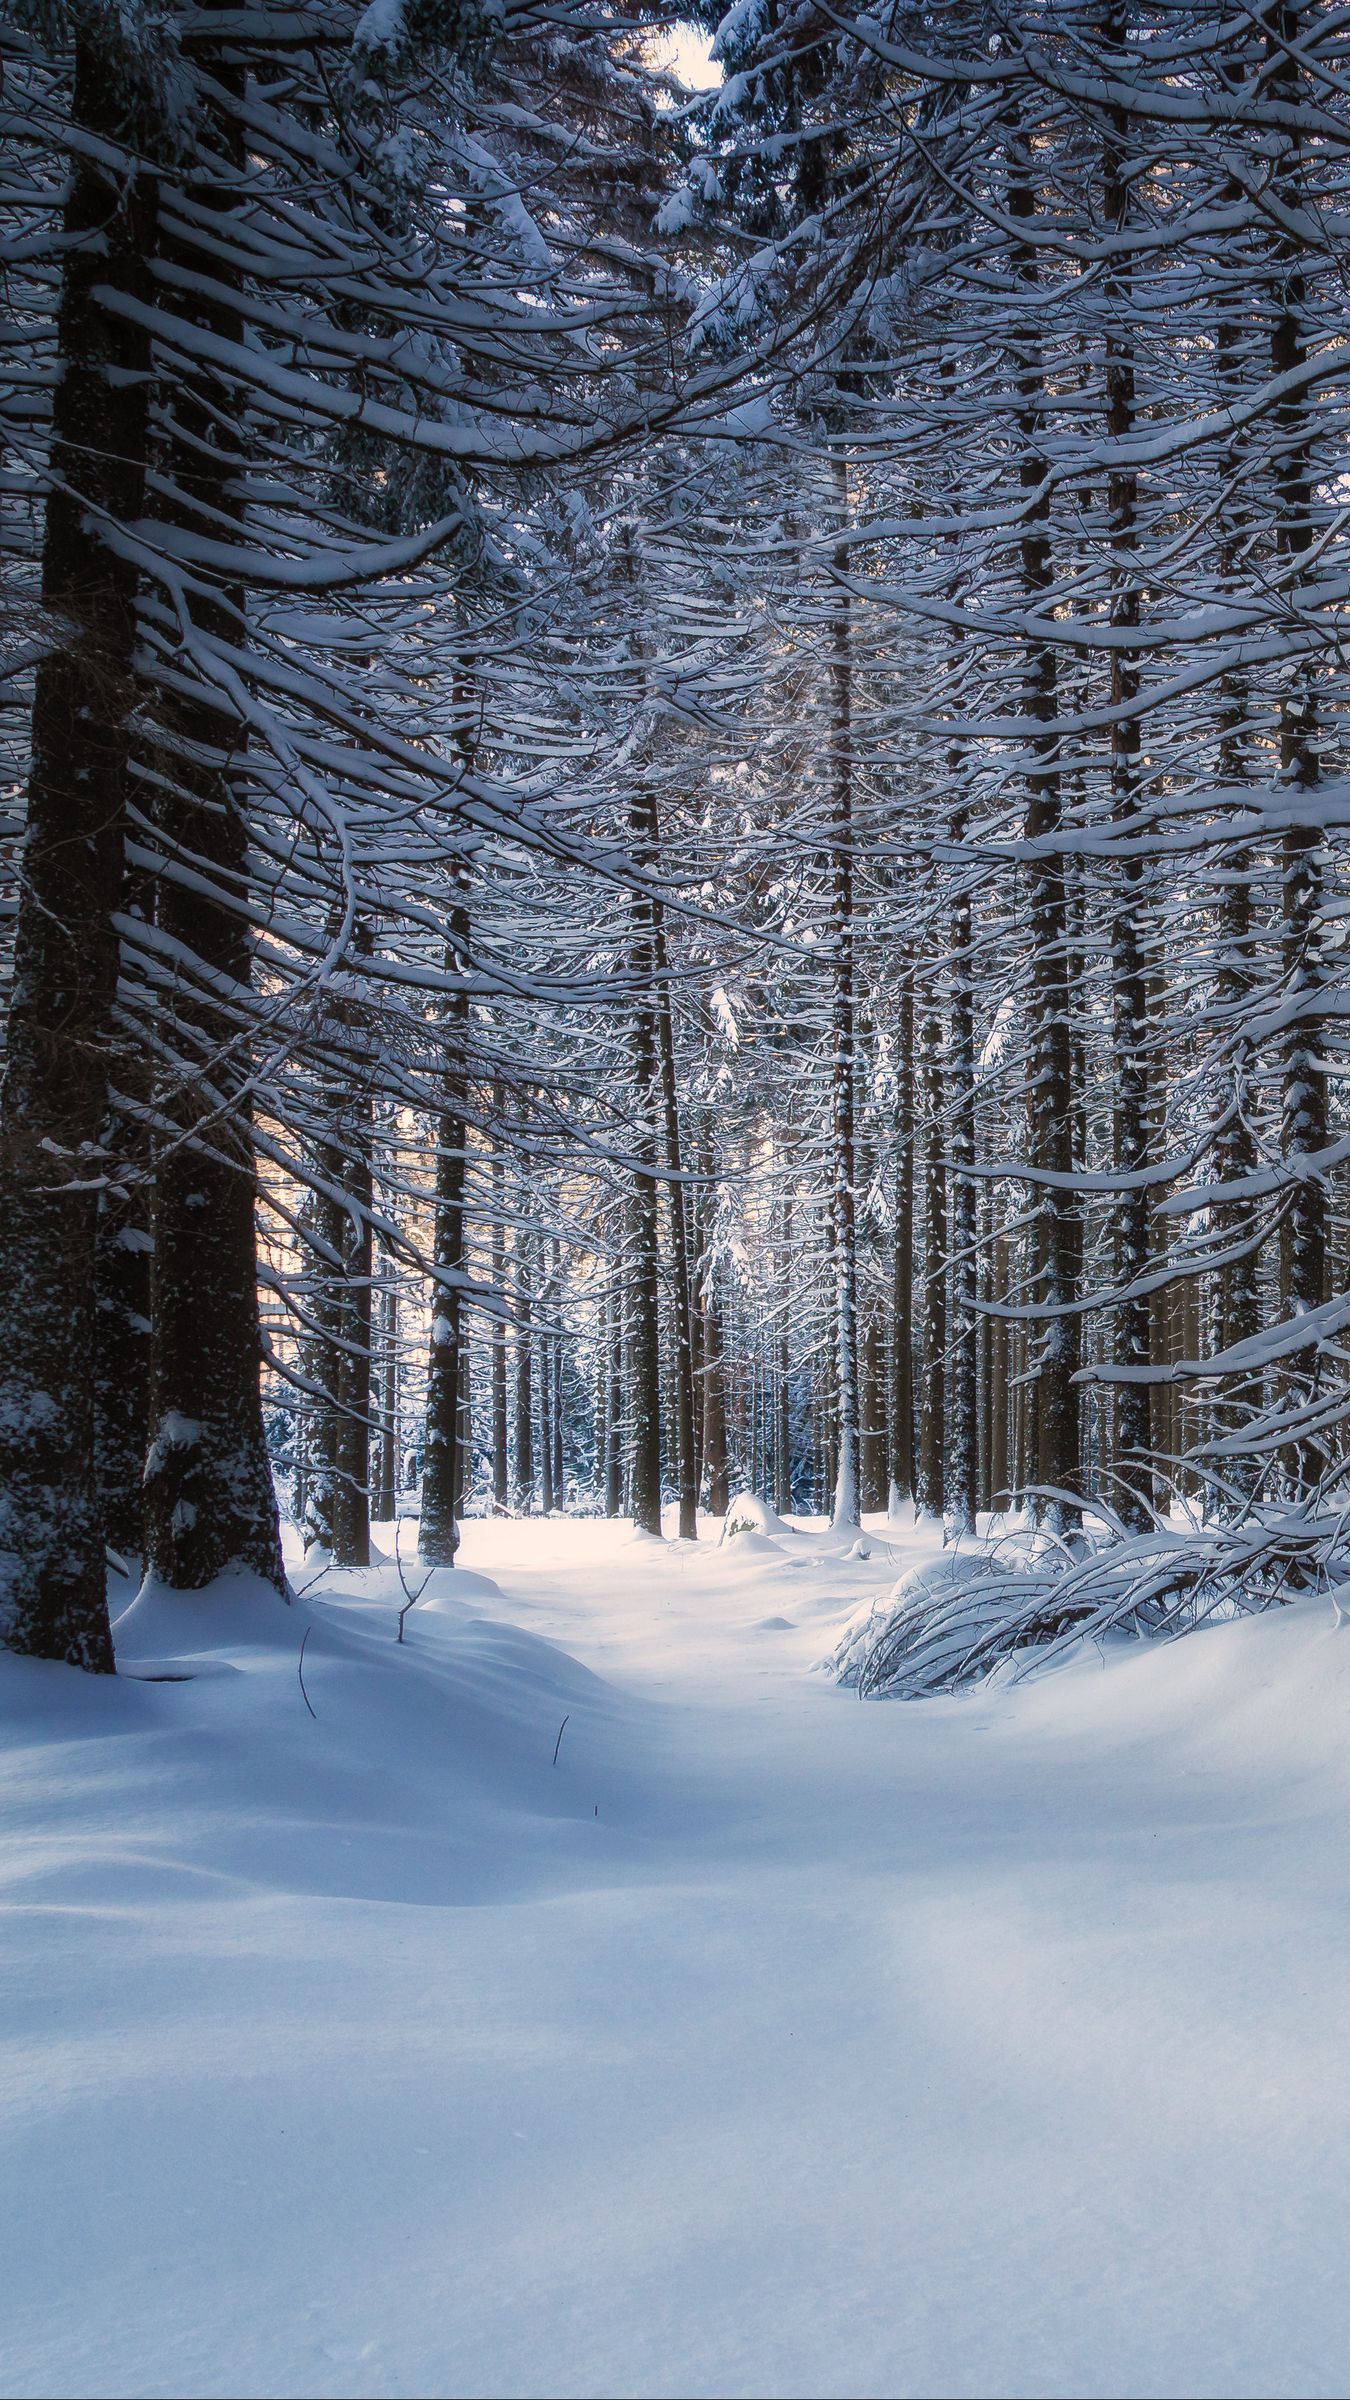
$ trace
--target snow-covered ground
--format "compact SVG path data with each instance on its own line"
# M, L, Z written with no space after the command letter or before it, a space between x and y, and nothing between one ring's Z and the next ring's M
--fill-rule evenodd
M964 1700L865 1705L810 1671L848 1613L914 1557L919 1537L876 1537L865 1561L816 1532L665 1549L609 1525L558 1522L469 1526L460 1571L436 1579L395 1644L396 1578L326 1579L293 1611L244 1589L139 1605L119 1632L125 1680L0 1660L3 1869L0 2387L12 2394L1343 2394L1350 2363L1350 1643L1313 1604Z

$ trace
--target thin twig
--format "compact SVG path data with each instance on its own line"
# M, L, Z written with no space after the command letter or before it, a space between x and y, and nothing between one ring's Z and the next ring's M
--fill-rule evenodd
M553 1756L553 1766L557 1765L563 1730L569 1720L570 1712L564 1716L560 1726Z
M305 1648L313 1628L311 1626L306 1628L301 1644L297 1669L302 1697L312 1719L317 1722L317 1716L312 1706L305 1686L303 1674L303 1660Z
M398 1627L397 1642L401 1645L404 1640L404 1627L407 1614L420 1598L430 1582L434 1569L429 1569L415 1591L410 1588L402 1565L400 1549L401 1520L395 1519L395 1559L401 1586L407 1596L404 1607L398 1612Z

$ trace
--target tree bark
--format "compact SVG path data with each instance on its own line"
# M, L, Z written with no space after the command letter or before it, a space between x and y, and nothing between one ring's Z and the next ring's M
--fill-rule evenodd
M950 1240L951 1260L950 1399L943 1481L944 1538L954 1541L975 1531L977 1341L979 1320L975 1305L976 1255L976 1186L973 1173L975 1085L974 1003L972 959L972 911L968 885L959 881L949 917L952 941L949 1057L947 1078L951 1165ZM965 812L959 809L953 815L952 836L954 848L965 840Z
M1037 1480L1054 1493L1075 1490L1080 1478L1080 1403L1076 1375L1082 1354L1079 1320L1073 1309L1078 1296L1081 1236L1073 1187L1073 1094L1065 868L1061 853L1039 846L1063 826L1056 653L1048 639L1027 644L1024 708L1031 761L1026 776L1027 880L1030 930L1028 1134L1031 1167L1055 1181L1035 1184L1038 1213L1036 1301L1043 1327L1036 1369ZM1027 613L1043 615L1052 604L1053 576L1042 420L1046 397L1036 326L1031 320L1013 331L1023 533L1020 542L1021 581ZM1008 195L1008 214L1017 222L1031 223L1037 213L1028 148L1020 136L1013 148L1014 169ZM1074 1503L1053 1495L1036 1504L1053 1530L1072 1535L1081 1517ZM1029 294L1037 273L1035 245L1018 242L1012 255L1015 278Z
M1115 1505L1126 1527L1142 1528L1150 1522L1150 1399L1143 1373L1150 1357L1150 1306L1147 1292L1131 1291L1146 1275L1150 1244L1150 1192L1142 1178L1149 1159L1147 968L1143 921L1146 875L1142 859L1127 852L1116 865L1112 937L1114 1165L1123 1182L1114 1206L1115 1274L1123 1293L1114 1314L1116 1361L1142 1379L1118 1384L1115 1396ZM1127 250L1107 270L1104 286L1110 315L1106 338L1106 430L1111 441L1124 441L1136 423L1133 280ZM1110 660L1111 809L1114 825L1126 831L1138 813L1140 724L1132 710L1141 689L1138 662L1129 652L1115 649ZM1107 485L1111 624L1126 634L1137 631L1142 617L1138 570L1138 477L1132 470L1115 468ZM1109 231L1123 238L1132 212L1125 113L1112 109L1104 152L1104 214ZM1127 28L1124 8L1110 7L1105 36L1113 56L1124 52Z
M943 1514L945 1467L948 1315L947 1300L948 1256L946 1142L944 1113L943 1029L935 985L925 1012L921 1034L922 1099L925 1122L924 1153L924 1287L920 1442L917 1505L922 1514L939 1520Z
M520 1513L530 1515L535 1504L536 1490L533 1427L533 1343L531 1277L528 1237L523 1227L517 1230L515 1242L516 1283L515 1384L515 1506Z
M276 1502L261 1409L255 1218L256 1170L241 1027L247 1024L252 966L250 932L224 898L247 886L249 833L246 798L238 771L243 734L219 691L201 680L160 687L156 711L163 781L158 823L167 862L157 888L157 925L170 953L197 963L181 975L169 1033L183 1063L161 1093L161 1113L174 1130L159 1151L155 1201L153 1427L145 1485L148 1568L169 1587L195 1590L237 1565L285 1592ZM182 371L171 393L162 465L167 511L181 529L219 539L220 526L239 523L246 423L239 390L196 364ZM247 172L238 118L219 104L202 151L229 162L225 181L217 169L188 183L191 209L225 208ZM227 649L239 642L244 598L238 587L204 588L199 576L186 601L196 634ZM210 338L244 341L243 319L227 298L178 302ZM242 92L242 73L220 54L200 58L204 78L234 101ZM201 270L197 251L166 244L166 256L191 284ZM213 269L217 285L228 286L233 268L223 259Z
M724 1517L730 1504L728 1440L722 1318L720 1300L711 1263L705 1260L703 1274L704 1437L703 1442L707 1503L710 1514Z
M468 1015L468 913L462 897L451 910L446 955L447 972L458 979L446 1012L445 1105L438 1120L433 1261L439 1277L432 1294L419 1552L428 1565L453 1566L459 1540L457 1513L460 1461L460 1368L462 1297L466 1247L465 1210L468 1130L465 1111L464 1044Z
M1280 1279L1283 1314L1301 1316L1320 1306L1325 1288L1327 1202L1324 1174L1310 1164L1328 1144L1328 1097L1321 996L1327 979L1323 923L1325 834L1310 806L1304 822L1291 824L1283 837L1281 863L1285 1005L1290 1015L1284 1047L1281 1148L1289 1180L1281 1218ZM1314 486L1307 398L1297 391L1278 401L1274 413L1279 442L1276 476L1276 545L1287 605L1296 615L1302 563L1314 540ZM1281 706L1280 765L1284 793L1312 794L1322 781L1317 696L1312 668L1305 665ZM1277 244L1276 314L1271 333L1271 372L1286 376L1307 362L1306 295L1299 235L1282 232ZM1268 10L1272 85L1284 100L1297 101L1303 74L1297 59L1301 12L1286 0ZM1291 1494L1302 1499L1313 1489L1326 1462L1325 1446L1315 1435L1301 1434L1286 1447L1282 1459ZM1278 199L1292 215L1302 211L1305 184L1297 135L1289 137L1275 174ZM1318 1379L1317 1353L1300 1355L1284 1375L1284 1406L1297 1413L1314 1401Z
M492 1325L491 1337L492 1449L492 1486L494 1510L504 1513L509 1505L508 1371L506 1305L505 1161L499 1145L493 1155L492 1281L499 1315ZM493 1104L500 1109L499 1094Z
M142 293L154 234L154 179L134 165L134 101L101 21L84 17L77 32L71 113L80 140L65 208L52 445L42 567L42 600L56 634L37 671L32 718L32 751L4 1081L0 1093L0 1288L8 1399L0 1420L0 1635L14 1650L112 1672L90 1358L95 1344L97 1210L119 950L113 922L123 885L135 625L135 572L108 547L105 533L142 515L148 434L147 340L99 304L97 286Z
M914 1497L916 1482L913 1363L914 1357L913 1287L915 1101L912 988L906 980L897 998L894 1127L895 1150L892 1243L892 1299L889 1511L894 1514Z
M831 899L831 1240L833 1271L837 1450L832 1520L835 1529L855 1528L859 1522L859 1437L858 1298L856 1223L856 1037L852 716L853 702L853 644L851 599L847 588L848 550L842 539L832 555L835 584L830 647L830 808L829 863ZM848 466L840 459L833 465L840 532L849 524Z
M96 1308L93 1370L96 1463L103 1537L108 1547L128 1561L141 1559L144 1544L143 1475L149 1440L152 1351L152 1270L151 1195L148 1186L133 1179L121 1194L106 1190L99 1198L96 1258ZM126 1128L117 1135L118 1143L140 1149Z

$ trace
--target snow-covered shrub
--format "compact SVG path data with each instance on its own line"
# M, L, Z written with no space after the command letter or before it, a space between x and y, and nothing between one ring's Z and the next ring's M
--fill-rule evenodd
M1215 1618L1260 1610L1287 1596L1284 1577L1269 1570L1269 1530L1254 1526L1175 1527L1162 1522L1135 1536L1118 1532L1074 1550L1033 1532L983 1552L951 1552L907 1571L883 1601L849 1624L830 1664L836 1678L866 1695L912 1698L959 1689L1003 1668L1017 1677L1060 1657L1074 1644L1110 1636L1172 1636Z
M952 1551L908 1568L886 1595L847 1627L831 1663L837 1679L864 1694L898 1690L906 1697L953 1688L980 1669L966 1666L1001 1626L1028 1604L1032 1595L1027 1574L984 1555Z
M767 1536L790 1535L794 1530L753 1492L745 1490L734 1497L728 1508L721 1537L724 1542L737 1534L752 1533Z

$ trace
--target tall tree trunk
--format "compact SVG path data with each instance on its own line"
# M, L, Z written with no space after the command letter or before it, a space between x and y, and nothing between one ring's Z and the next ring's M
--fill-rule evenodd
M614 1518L623 1512L623 1334L621 1286L611 1279L607 1299L605 1372L607 1380L605 1430L604 1487L604 1509L607 1517Z
M672 1268L671 1305L673 1332L676 1445L679 1485L679 1538L697 1539L697 1475L692 1291L687 1193L682 1180L682 1151L673 1019L663 910L658 899L651 902L652 949L657 976L656 1007L666 1164L671 1176L667 1184ZM653 864L659 856L659 834L654 796L647 799Z
M859 1413L855 1123L856 1103L856 1043L853 776L853 641L847 543L841 539L832 555L835 595L831 613L830 686L830 813L829 858L831 902L831 1242L833 1267L837 1453L832 1519L835 1529L855 1528L859 1522ZM840 534L847 530L849 515L848 470L840 459L833 464Z
M539 1455L542 1513L551 1515L556 1505L555 1474L553 1348L554 1335L542 1328L537 1339L536 1362L536 1377L539 1417ZM541 1303L546 1319L556 1306L556 1293L551 1277L545 1282L541 1295Z
M897 996L894 1125L895 1150L892 1243L892 1306L889 1512L894 1516L915 1494L913 1273L915 1108L912 986L906 980Z
M371 1401L371 1303L372 1243L368 1212L372 1197L368 1155L355 1146L347 1158L346 1179L351 1204L343 1213L343 1248L340 1287L342 1336L334 1502L333 1561L338 1566L364 1568L370 1564L370 1510L369 1477Z
M113 922L123 885L135 612L135 571L109 548L105 534L143 514L149 397L146 337L100 306L98 287L142 293L154 231L154 177L118 162L122 145L135 143L136 93L115 53L116 17L87 13L78 20L70 117L80 140L65 208L51 463L42 566L42 602L57 636L37 669L32 717L32 751L4 1080L0 1093L0 1298L8 1391L0 1422L0 1635L13 1649L107 1673L113 1669L89 1359L94 1351L98 1198L89 1163L105 1129L118 948Z
M722 1312L712 1263L705 1259L703 1271L704 1440L703 1444L708 1512L724 1517L730 1504L728 1441Z
M1033 639L1027 646L1024 688L1030 763L1026 776L1030 945L1028 1134L1031 1167L1054 1182L1035 1184L1039 1223L1036 1299L1043 1322L1036 1376L1037 1481L1056 1492L1076 1489L1080 1478L1079 1319L1073 1311L1078 1294L1081 1234L1072 1182L1074 1102L1071 1052L1065 867L1062 854L1042 846L1064 827L1056 654L1049 640ZM1027 614L1042 615L1052 606L1053 577L1043 420L1046 398L1037 329L1032 318L1012 332L1023 522L1019 566ZM1036 215L1030 150L1021 135L1015 143L1007 212L1015 222L1031 224ZM1053 1496L1039 1504L1051 1529L1071 1535L1080 1521L1074 1503ZM1013 253L1014 277L1030 298L1038 275L1034 243L1018 242Z
M661 1422L658 1188L655 1167L656 1044L651 1004L640 1002L635 1027L635 1062L639 1096L637 1153L630 1206L630 1225L627 1336L628 1391L631 1432L631 1514L638 1529L661 1535Z
M453 1566L459 1539L457 1516L460 1432L460 1362L463 1284L466 1250L467 1125L464 1080L464 1044L468 1018L468 911L462 899L451 909L446 954L446 972L457 979L445 1015L444 1107L438 1120L432 1261L439 1275L432 1294L419 1552L428 1565Z
M471 1341L461 1313L459 1348L459 1380L456 1453L455 1514L457 1528L461 1527L473 1489L475 1477Z
M1281 1220L1280 1281L1283 1314L1298 1317L1321 1306L1326 1280L1326 1184L1323 1172L1311 1164L1328 1144L1328 1100L1321 998L1327 978L1323 914L1325 834L1311 797L1322 782L1317 697L1312 666L1304 666L1281 706L1280 753L1283 797L1309 795L1302 821L1288 826L1282 844L1283 951L1288 1027L1284 1048L1281 1148L1290 1179ZM1297 616L1302 565L1314 540L1314 484L1308 397L1298 389L1277 402L1276 545L1287 607ZM1302 231L1280 234L1270 355L1273 376L1289 376L1308 361ZM1265 11L1273 89L1290 105L1302 98L1303 71L1297 56L1303 11L1285 0ZM1282 1455L1291 1493L1306 1496L1325 1465L1324 1445L1307 1433L1293 1440ZM1279 201L1292 217L1301 214L1306 199L1299 135L1288 136L1274 177ZM1301 1354L1285 1375L1285 1406L1298 1412L1314 1399L1318 1377L1317 1352Z
M934 980L923 1020L920 1053L924 1121L924 1302L922 1322L922 1375L919 1465L916 1498L920 1513L936 1519L943 1515L945 1466L948 1316L947 1303L948 1257L946 1139L944 1110L943 1027Z
M494 1142L492 1165L493 1217L491 1237L492 1261L492 1285L499 1313L491 1331L492 1481L494 1510L505 1513L509 1503L508 1371L506 1308L506 1161L499 1141ZM502 1097L500 1084L494 1086L493 1100L494 1123L500 1120Z
M140 1560L143 1550L143 1475L149 1437L152 1352L152 1272L151 1195L148 1185L133 1179L120 1191L106 1191L100 1196L97 1233L95 1335L92 1352L96 1463L103 1538L111 1549L127 1560ZM124 1127L115 1136L116 1144L145 1152Z
M888 1503L888 1436L886 1402L886 1362L883 1329L878 1309L873 1304L863 1310L860 1364L861 1425L860 1433L861 1501L863 1511L884 1512Z
M239 778L240 730L213 687L173 687L165 680L156 705L163 781L159 818L167 865L157 891L157 925L167 953L198 962L180 975L170 1031L183 1065L162 1091L161 1112L174 1129L159 1153L155 1203L153 1432L146 1477L147 1564L171 1588L198 1589L235 1564L285 1591L276 1503L262 1420L255 1217L256 1171L240 1022L246 1017L252 968L250 931L225 899L247 888L249 832L246 797ZM169 515L183 531L215 539L241 516L247 420L242 392L198 364L182 372L172 390L161 469ZM220 104L201 151L229 164L187 184L187 206L196 211L226 207L247 174L238 116ZM198 637L227 651L239 641L244 595L234 586L212 592L199 577L190 597L178 586ZM239 309L226 297L180 302L213 341L244 342ZM204 78L233 103L242 95L243 72L218 53L200 58ZM200 254L174 245L168 255L191 293L200 277ZM228 290L232 267L222 258L213 265L217 290Z
M566 1503L564 1400L564 1343L560 1329L553 1337L552 1358L553 1478L556 1507L563 1509ZM555 1237L553 1243L553 1280L555 1295L555 1307L560 1318L562 1313L563 1271L563 1255L560 1241Z
M522 1226L516 1233L515 1438L515 1505L520 1514L532 1514L536 1493L536 1479L533 1430L533 1351L531 1265L528 1235Z
M976 1252L976 1186L974 1178L975 1055L971 901L968 882L957 857L957 884L950 913L951 947L950 1031L947 1090L952 1186L950 1212L951 1260L950 1403L942 1489L945 1540L957 1540L975 1531L977 1337L979 1320L975 1306ZM965 809L953 811L952 842L958 853L966 834Z
M1150 1356L1150 1305L1147 1293L1136 1288L1146 1275L1150 1243L1150 1193L1143 1178L1149 1159L1148 1069L1146 1060L1148 984L1144 926L1145 871L1142 859L1127 851L1115 866L1112 942L1114 1165L1123 1182L1114 1205L1115 1274L1124 1294L1114 1311L1116 1362L1140 1380L1120 1382L1115 1392L1115 1505L1126 1526L1140 1529L1150 1521L1150 1398L1144 1375ZM1104 210L1108 229L1123 242L1104 280L1109 317L1106 339L1106 428L1110 441L1125 442L1136 423L1133 277L1124 241L1131 214L1127 121L1123 111L1111 110L1104 154ZM1127 832L1138 813L1141 734L1135 707L1141 686L1137 659L1118 647L1110 659L1111 808L1114 825ZM1116 467L1108 481L1111 624L1126 636L1140 628L1141 608L1138 563L1138 477L1131 469ZM1107 14L1106 40L1113 58L1125 52L1127 12L1114 4Z
M399 1457L399 1410L398 1295L393 1259L387 1257L382 1288L381 1315L381 1396L376 1479L371 1511L378 1521L389 1521L397 1516Z
M344 1202L338 1213L339 1268L336 1293L337 1341L334 1358L335 1439L332 1554L335 1566L362 1569L370 1564L369 1464L372 1405L372 1290L373 1250L370 1217L373 1199L374 1099L360 1008L340 1002L336 1017L352 1048L338 1068L332 1172L343 1188ZM355 958L369 956L370 926L359 920L352 940Z
M302 1353L303 1367L309 1386L301 1428L303 1495L300 1512L306 1546L316 1545L331 1554L334 1540L342 1371L340 1347L342 1333L341 1272L344 1215L341 1198L342 1152L332 1139L316 1147L316 1180L306 1198L300 1221L301 1254L305 1262L304 1289L309 1322Z
M788 1327L785 1316L780 1322L777 1347L777 1360L775 1424L775 1476L774 1507L781 1516L790 1513L794 1505L792 1465L791 1393L791 1364Z

